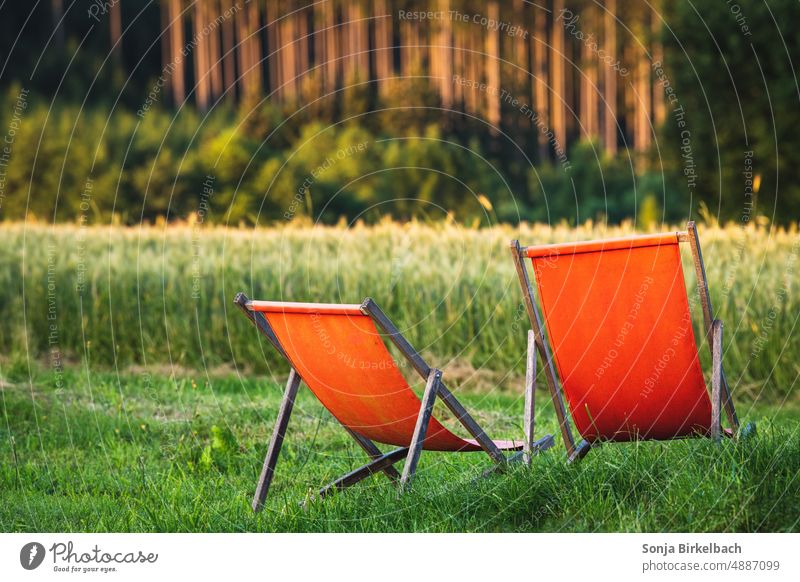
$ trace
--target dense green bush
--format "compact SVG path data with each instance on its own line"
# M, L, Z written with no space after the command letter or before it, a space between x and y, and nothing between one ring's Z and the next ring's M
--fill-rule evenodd
M46 220L104 223L114 215L124 223L151 222L159 218L184 219L202 209L204 222L271 223L304 216L331 224L342 218L375 222L386 215L401 219L414 217L443 219L447 214L473 225L524 220L578 222L603 217L615 222L638 215L640 203L649 196L669 212L655 220L673 220L688 214L688 204L682 202L673 183L661 175L638 175L627 160L608 158L591 143L579 143L570 154L568 171L559 164L508 167L502 155L486 153L477 138L464 141L431 123L418 127L412 124L388 134L371 122L344 121L335 124L299 117L286 118L268 103L240 111L222 106L204 117L187 107L174 114L156 106L138 115L128 110L62 105L50 107L34 94L28 97L11 147L0 219L18 219L31 215ZM21 88L14 86L6 92L1 111L12 112Z

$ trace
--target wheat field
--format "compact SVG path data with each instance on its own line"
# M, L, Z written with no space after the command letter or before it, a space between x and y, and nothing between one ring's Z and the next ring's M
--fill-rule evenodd
M285 374L278 359L231 303L238 290L258 299L353 303L372 296L399 326L415 346L441 367L467 371L464 377L471 381L485 373L500 384L522 373L527 321L507 244L514 237L528 244L620 236L636 232L632 225L524 225L473 229L454 223L386 222L371 226L361 224L326 226L306 224L256 229L192 224L125 227L9 223L0 230L0 317L0 344L7 367L36 359L55 372L77 363L96 369L161 366L211 370L234 365L245 372ZM698 226L716 315L725 321L725 358L728 377L738 398L782 400L791 394L800 370L800 334L797 329L800 300L797 291L800 245L797 229L773 228L766 224L730 225L707 224ZM686 282L693 294L694 277L688 248L684 250ZM709 361L706 349L700 351L706 369ZM695 309L695 325L700 323L700 311Z

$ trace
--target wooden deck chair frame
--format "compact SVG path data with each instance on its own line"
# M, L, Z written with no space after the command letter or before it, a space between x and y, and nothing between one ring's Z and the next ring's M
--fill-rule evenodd
M318 497L323 498L331 493L351 486L376 473L382 472L403 491L408 488L415 474L435 401L438 397L494 463L493 469L484 473L503 469L507 462L524 458L528 462L532 456L553 446L554 440L551 434L534 441L533 432L534 426L532 413L526 428L523 450L507 458L442 381L442 371L429 366L422 356L416 351L388 317L371 298L366 298L360 306L361 312L371 318L379 330L386 334L413 368L426 382L412 440L408 447L400 447L384 454L373 441L343 425L342 426L371 459L368 463L342 476L319 490ZM252 503L253 510L257 512L263 507L269 491L299 386L302 380L298 372L292 367L288 379ZM253 304L244 293L237 293L234 302L291 366L285 353L264 314L250 308ZM402 474L395 469L394 464L405 459Z
M528 362L526 396L526 417L533 408L533 392L535 388L531 379L535 377L535 359L530 356L533 343L543 360L543 370L559 424L560 431L566 447L567 458L570 463L582 459L593 445L584 439L576 443L565 403L565 399L546 336L542 317L536 302L525 262L527 247L522 247L518 240L511 240L510 247L523 295L525 307L533 329L529 331ZM702 309L706 339L711 345L712 358L711 423L710 437L717 442L724 433L735 438L739 430L739 422L723 368L722 357L723 324L719 319L715 319L696 224L689 220L686 231L677 232L678 243L690 243L697 283L697 289ZM721 412L724 408L731 431L723 430L721 424Z

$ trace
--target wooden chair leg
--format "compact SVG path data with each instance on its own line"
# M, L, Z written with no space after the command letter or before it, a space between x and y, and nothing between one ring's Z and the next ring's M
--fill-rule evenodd
M720 320L714 320L712 326L712 332L711 336L712 344L712 394L711 398L712 410L710 433L711 438L716 442L720 442L722 433L721 426L721 412L723 400L722 389L722 347L723 325Z
M713 331L714 313L711 301L702 252L700 246L698 231L694 222L690 220L687 224L687 231L695 268L699 296L703 312L706 337L713 341ZM730 427L735 437L740 427L729 387L722 366L720 372L720 388L724 407Z
M367 454L371 459L376 460L382 457L383 453L378 448L371 440L355 432L343 425L343 427L353 438L357 443ZM387 477L394 483L398 482L400 478L400 474L392 465L388 465L383 470Z
M581 460L588 453L592 446L589 442L584 439L582 439L576 446L572 453L568 457L568 464L571 464Z
M346 474L323 488L319 492L319 497L323 498L331 493L353 485L370 476L378 472L383 471L388 467L392 467L394 463L398 462L407 456L409 448L403 447L381 455L368 463Z
M420 455L438 391L442 374L440 370L432 368L428 376L420 410L405 464L403 468L401 479L401 490L405 490L409 485L414 476Z
M523 259L522 250L518 240L512 240L510 248L523 294L524 303L535 335L538 339L537 348L542 359L542 363L545 376L558 419L563 441L567 450L567 454L570 459L583 454L576 446L566 408L565 401L548 345L545 338L542 318L536 305L530 280Z
M293 368L289 376L272 435L252 503L252 509L256 512L261 510L266 499L273 476L288 424L300 382L300 377Z
M532 460L532 453L534 441L535 404L536 352L535 335L533 330L528 330L528 337L525 385L524 434L523 461L526 465L530 465Z

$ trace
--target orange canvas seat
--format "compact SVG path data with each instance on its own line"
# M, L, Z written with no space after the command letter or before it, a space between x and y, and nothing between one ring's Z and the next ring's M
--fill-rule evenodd
M381 467L374 471L392 468L373 442L401 447L394 461L407 458L400 484L406 484L413 475L419 453L422 449L441 451L486 451L497 463L506 460L501 451L521 450L524 441L491 441L442 383L440 371L429 368L371 299L360 305L344 305L251 301L239 293L236 302L288 361L297 379L302 379L327 410L349 431ZM385 345L376 323L400 349L415 372L427 380L426 392L421 401L409 386L399 367ZM442 425L432 414L433 401L438 395L474 438L461 438ZM277 456L276 449L271 460L269 454L257 493L254 508L259 508L265 498ZM549 446L553 439L547 437L538 443L537 450ZM282 435L273 434L273 442L283 439ZM352 483L333 484L333 490ZM387 473L396 478L393 469ZM321 490L323 496L331 487ZM363 477L372 473L364 470ZM287 385L287 394L293 388Z
M544 372L559 415L562 431L571 460L583 456L592 442L643 439L668 439L692 436L714 436L720 435L720 406L725 406L732 429L739 426L721 366L722 323L713 318L696 230L692 222L687 231L595 241L523 247L513 240L512 248L537 346L544 360ZM714 349L714 368L711 399L701 370L678 244L690 241L695 259L704 318ZM541 308L540 315L523 259L530 259ZM567 417L566 407L583 442L575 444Z

